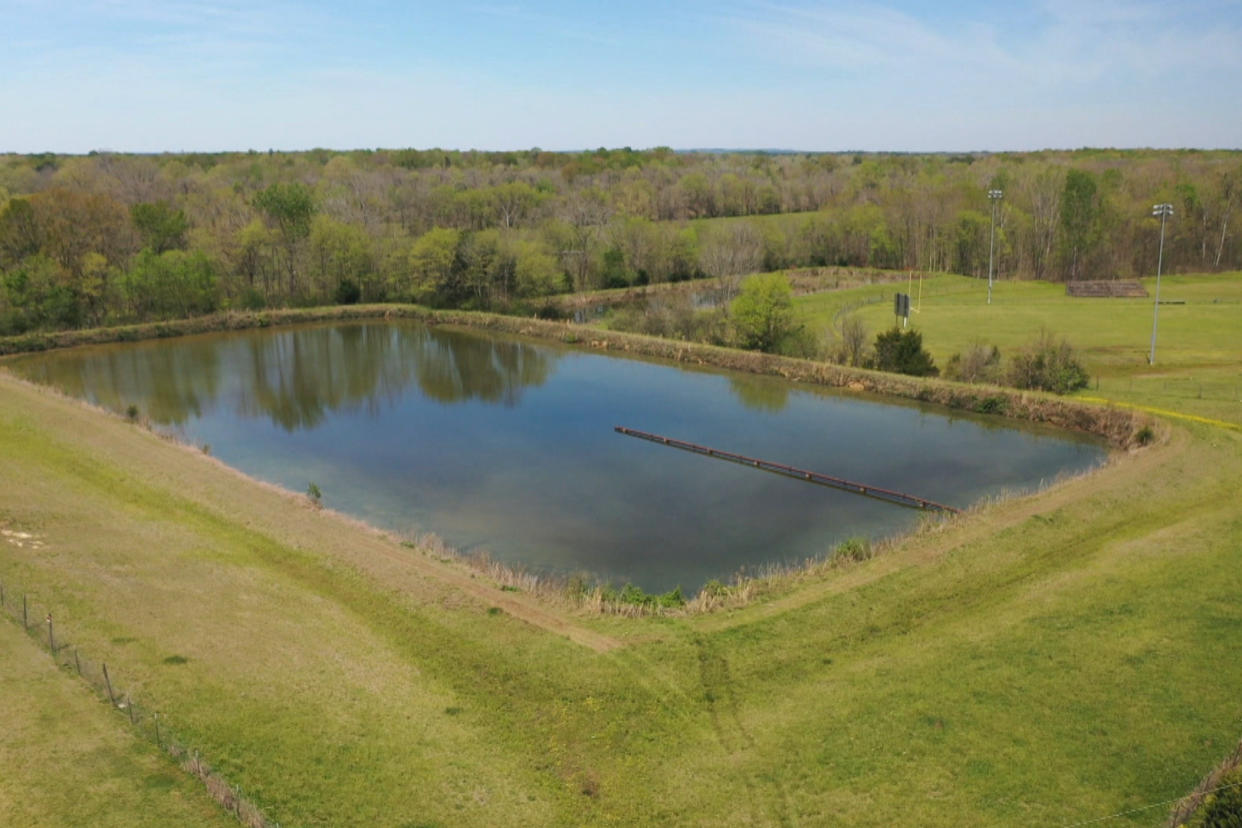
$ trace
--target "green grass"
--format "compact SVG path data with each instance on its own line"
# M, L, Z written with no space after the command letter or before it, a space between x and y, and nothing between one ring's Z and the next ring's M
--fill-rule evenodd
M1090 299L1066 297L1063 285L1040 282L996 282L991 306L986 305L986 281L943 274L924 280L921 311L910 320L924 334L924 343L939 365L973 344L997 345L1004 355L1011 354L1045 329L1069 340L1078 349L1091 376L1091 387L1082 395L1185 412L1242 424L1242 273L1163 277L1161 301L1178 300L1186 304L1161 304L1155 367L1148 364L1153 312L1153 299ZM900 288L888 285L800 297L795 301L816 327L827 327L842 313L854 309L874 332L893 324L892 293ZM1154 296L1154 278L1142 281Z
M112 712L83 684L56 670L49 656L5 616L0 618L0 708L5 711L0 747L0 825L185 826L224 826L237 823L225 817L201 786L154 746L136 738L121 715Z
M1242 730L1242 665L1235 648L1242 631L1242 432L1175 421L1170 442L1120 457L1104 469L1037 495L984 508L865 560L816 574L743 609L700 616L629 618L570 615L549 606L530 624L537 598L499 589L289 495L246 480L197 451L172 445L131 424L0 375L0 526L36 534L44 547L0 546L0 577L27 584L54 610L61 633L111 669L231 781L282 824L1068 824L1182 796L1236 741ZM992 312L1013 311L991 327L981 322L969 281L945 277L925 285L922 325L939 362L978 335L1011 349L1041 323L1073 305L1048 286L1002 283ZM1146 371L1125 362L1142 323L1123 318L1113 300L1096 300L1071 312L1090 365L1116 379ZM1229 331L1199 280L1185 279L1185 332L1197 344L1156 369L1192 377ZM39 789L48 823L79 821L31 775L1 790ZM799 299L824 320L871 289ZM1152 825L1165 813L1157 808L1115 822ZM74 732L55 732L45 740L58 751L75 745ZM874 325L887 321L879 305L862 309ZM27 706L16 705L23 726L39 721ZM0 780L10 778L16 758L0 761ZM1174 399L1180 411L1215 411ZM620 639L618 648L582 644Z

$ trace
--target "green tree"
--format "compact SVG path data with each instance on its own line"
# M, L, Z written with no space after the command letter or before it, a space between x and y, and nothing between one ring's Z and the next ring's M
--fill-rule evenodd
M289 239L302 239L309 235L311 220L317 210L312 192L303 183L293 183L275 183L257 193L254 198L254 205L276 224L281 234Z
M30 212L11 202L3 223L8 231L15 231L20 246L31 255L30 244L38 244L37 251L56 260L62 269L76 279L81 276L86 254L94 252L104 256L110 265L121 266L136 248L136 237L126 209L121 202L105 193L94 193L58 187L32 195L28 200Z
M123 277L123 289L133 316L140 319L185 317L212 312L219 307L218 279L212 262L200 251L189 252L173 250L158 254L151 250L145 250L137 256L131 270Z
M519 294L524 297L535 297L550 294L563 289L565 280L563 271L558 267L556 258L548 252L544 246L534 241L520 241L514 247L514 265L516 288Z
M602 259L602 275L604 288L620 288L629 286L631 282L631 274L626 265L625 254L619 247L614 245L604 251Z
M1089 172L1070 168L1066 175L1061 201L1060 224L1061 234L1059 246L1067 280L1076 280L1084 278L1086 259L1093 250L1098 241L1097 227L1098 209L1098 187L1095 177Z
M190 224L183 210L175 209L165 200L151 203L141 203L133 205L130 209L131 218L142 239L144 246L159 254L172 249L179 249L185 247L185 236Z
M84 254L76 285L76 293L83 310L84 320L87 325L98 325L104 322L110 308L115 308L117 303L114 297L116 269L110 265L102 254L94 252Z
M965 275L980 276L986 266L989 240L990 217L975 210L964 210L959 213L954 236L955 248L954 271Z
M796 319L793 308L792 291L788 278L781 272L754 274L743 281L740 294L733 300L730 309L737 341L742 347L775 352L785 339L796 331Z
M0 213L0 266L7 264L14 264L38 252L42 245L41 237L35 212L30 200L22 198L15 198L8 201L5 207Z
M311 221L317 210L313 195L309 188L299 182L283 183L277 182L255 194L254 204L275 226L284 244L285 269L288 280L287 290L290 297L300 294L297 263L300 244L310 235Z
M678 184L688 216L692 218L707 217L716 215L715 195L712 187L704 174L700 172L691 172L681 178Z
M879 370L918 376L935 375L939 373L930 354L922 346L922 334L912 328L904 330L895 327L890 330L877 335L874 345L874 367Z
M506 229L520 224L535 208L543 198L542 194L529 184L523 181L511 181L493 188L490 201L500 225Z
M54 329L81 326L85 316L80 297L70 284L69 276L52 258L42 255L35 255L25 259L21 264L4 274L3 283L5 302L8 308L0 319L0 327L12 334L45 328Z
M370 247L370 239L361 227L339 221L321 213L313 218L308 238L310 253L310 274L317 296L335 296L340 285L348 282L369 300L374 290L374 261Z
M241 229L237 235L237 270L245 279L242 302L245 307L260 307L273 295L277 272L274 234L261 220L255 219Z
M884 212L878 205L865 203L850 208L846 213L842 224L843 244L850 264L877 267L891 267L897 262L899 252L898 247L891 233Z
M455 269L460 273L455 287L465 295L465 301L480 307L490 306L494 293L504 294L506 288L511 260L504 252L499 229L494 228L463 234L456 248Z
M417 239L411 247L408 257L410 272L410 282L407 293L416 301L427 301L439 294L452 293L455 260L462 233L454 229L436 227Z
M667 241L667 258L668 280L673 281L679 281L694 278L701 275L698 265L700 252L698 238L693 228L687 227L682 229L674 231Z

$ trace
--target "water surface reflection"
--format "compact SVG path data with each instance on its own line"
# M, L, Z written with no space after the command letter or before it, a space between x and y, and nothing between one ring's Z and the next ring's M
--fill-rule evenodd
M629 439L612 431L623 425L915 494L961 507L1005 489L1022 489L1095 464L1106 454L1097 442L994 418L954 415L925 406L884 404L766 377L682 368L479 332L434 328L407 322L371 322L231 333L31 355L7 363L19 373L123 412L130 405L250 474L302 492L314 481L332 507L399 532L435 531L464 549L484 548L508 562L564 573L582 570L653 590L696 588L709 578L726 578L739 569L818 556L850 535L881 536L913 527L919 512Z

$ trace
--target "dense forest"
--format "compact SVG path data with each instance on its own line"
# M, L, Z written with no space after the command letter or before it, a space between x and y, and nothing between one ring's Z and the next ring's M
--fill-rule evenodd
M523 312L537 310L540 297L557 292L807 266L837 265L944 270L979 276L987 271L991 215L987 189L1004 191L996 210L996 268L1000 278L1127 278L1153 272L1160 225L1150 216L1153 202L1171 202L1176 212L1168 226L1164 260L1169 271L1211 271L1241 268L1242 151L1092 150L963 155L698 153L624 149L575 153L402 150L186 154L0 155L0 334L179 317L231 308L395 300Z

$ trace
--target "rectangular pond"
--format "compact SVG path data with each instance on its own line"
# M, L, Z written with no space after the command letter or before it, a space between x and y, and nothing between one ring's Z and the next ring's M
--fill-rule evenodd
M616 583L632 582L652 591L695 590L707 580L822 555L851 535L877 538L910 529L921 517L919 511L622 436L613 427L621 425L966 507L1003 491L1030 490L1063 474L1083 471L1101 462L1108 452L1099 440L993 417L965 416L929 406L889 403L767 377L697 369L589 352L485 332L378 321L224 333L27 355L2 363L15 373L123 413L130 408L247 473L302 493L314 482L328 506L399 533L435 532L462 551L482 550L513 565L560 574L583 572Z

